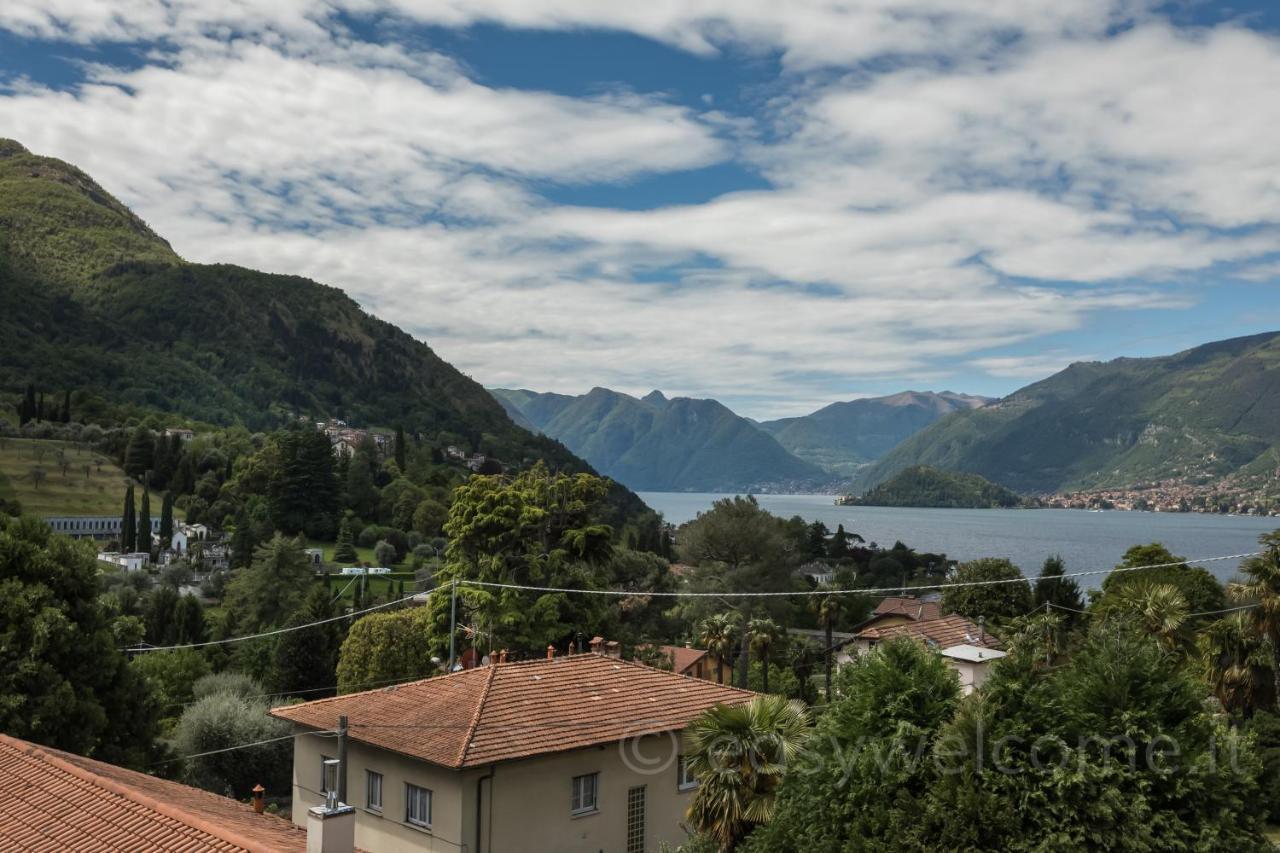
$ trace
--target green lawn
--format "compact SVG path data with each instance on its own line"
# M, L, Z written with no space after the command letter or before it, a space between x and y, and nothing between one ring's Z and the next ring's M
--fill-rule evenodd
M0 437L0 498L20 500L25 512L40 516L63 515L117 516L121 515L127 479L123 471L104 455L68 442ZM160 502L153 496L152 513L159 513Z
M324 548L324 562L342 566L360 565L367 562L370 566L377 566L373 548L356 547L358 557L356 561L339 563L333 556L336 548L336 542L308 542L308 547ZM405 564L399 563L386 567L391 568L401 567Z
M412 572L398 572L388 576L369 576L367 580L366 597L374 596L380 599L387 599L395 595L398 582L403 581L405 596L417 591ZM354 596L360 580L358 576L331 575L329 579L330 588L336 596L341 592L340 600L350 603Z

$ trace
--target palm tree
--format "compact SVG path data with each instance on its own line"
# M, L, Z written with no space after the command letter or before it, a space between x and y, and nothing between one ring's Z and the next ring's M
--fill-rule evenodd
M1116 594L1114 608L1134 615L1145 632L1153 636L1161 647L1168 651L1185 650L1190 642L1185 629L1188 618L1188 603L1179 589L1171 584L1143 580L1127 584Z
M1272 658L1273 689L1276 700L1280 702L1280 530L1260 536L1259 541L1263 548L1263 553L1246 561L1241 568L1250 580L1243 583L1232 583L1227 591L1234 601L1256 605L1249 611L1254 630L1260 638L1265 639L1271 647Z
M836 595L828 595L820 598L815 598L813 606L817 613L818 619L824 628L825 634L825 687L826 701L830 701L832 692L833 646L833 627L842 609L842 603Z
M809 715L802 703L779 696L756 696L748 703L733 706L717 705L701 714L684 731L688 767L699 780L699 786L685 814L695 830L714 840L722 853L731 852L754 826L770 821L774 813L777 789L781 783L786 766L796 757L809 731Z
M762 685L764 694L769 692L768 678L769 674L769 654L771 646L781 638L781 628L770 618L754 618L749 621L746 628L751 650L756 654L762 665Z
M699 641L716 660L718 682L724 685L724 662L732 654L737 626L734 617L721 613L709 616L699 625Z
M1274 665L1274 655L1271 643L1257 633L1250 613L1237 612L1206 627L1200 636L1200 649L1205 670L1211 689L1227 712L1248 717L1258 708L1268 704L1273 688L1272 669Z

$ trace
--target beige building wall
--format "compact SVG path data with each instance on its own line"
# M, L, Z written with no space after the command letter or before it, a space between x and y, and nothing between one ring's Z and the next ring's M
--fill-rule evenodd
M351 741L348 747L348 798L356 809L356 847L377 853L412 851L484 853L627 853L628 791L641 786L645 788L644 853L656 853L663 841L674 846L688 839L682 823L693 789L679 790L677 763L681 742L679 732L459 771L451 770ZM322 758L337 756L334 738L310 736L295 739L292 822L305 827L307 809L321 803ZM405 823L405 782L433 791L432 827L428 830ZM572 778L598 772L597 809L589 814L571 815ZM383 808L380 814L368 809L365 797L366 769L383 774ZM481 788L481 846L476 847L477 787Z

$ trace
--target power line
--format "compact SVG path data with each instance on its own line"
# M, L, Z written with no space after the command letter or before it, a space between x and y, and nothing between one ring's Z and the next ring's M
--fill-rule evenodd
M165 646L140 646L124 647L121 651L138 653L196 648L244 641L274 636L352 618L411 600L420 595L430 596L440 589L419 593L415 593L398 598L357 611L304 624L243 636L194 643Z
M320 736L337 734L336 730L324 730L322 731L300 732L245 744L241 744L223 748L168 759L149 765L153 767L181 761L250 748L291 739L295 737L307 735L320 735Z
M462 586L510 589L553 593L582 594L628 597L644 596L659 597L747 598L832 596L850 594L854 595L883 596L898 594L904 591L941 590L1029 582L1035 579L1020 576L1012 578L943 583L906 587L900 585L891 587L799 590L754 592L633 591L605 589L581 589L550 587L460 579L456 582ZM1052 579L1065 579L1189 565L1259 556L1260 551L1239 554L1179 560L1172 562L1129 567L1116 567L1055 575Z

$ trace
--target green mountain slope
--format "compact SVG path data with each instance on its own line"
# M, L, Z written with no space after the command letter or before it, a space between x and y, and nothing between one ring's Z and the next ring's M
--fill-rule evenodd
M16 394L28 381L49 389L76 389L84 408L162 410L213 424L243 424L251 429L271 428L293 417L340 417L359 425L402 425L433 440L460 443L517 464L540 459L569 471L589 468L555 440L520 429L482 387L439 358L428 346L390 324L370 316L340 290L299 277L267 274L234 266L186 264L141 221L79 170L54 159L32 156L14 142L0 141L0 332L6 344L0 351L0 388ZM643 509L637 497L619 489L616 503L628 512Z
M776 438L781 445L795 455L835 473L850 477L861 466L884 455L906 438L952 412L974 409L991 401L985 398L948 392L941 393L906 391L894 395L834 403L806 416L760 422L759 427Z
M1280 441L1280 332L1210 343L1171 356L1074 364L1054 376L1029 386L992 405L950 415L908 439L858 476L861 486L879 484L903 469L920 464L975 473L1023 493L1120 486L1164 478L1217 478L1267 465Z
M777 442L715 400L669 399L654 391L642 399L597 387L585 395L576 397L497 388L490 393L547 435L553 436L609 476L637 490L672 491L735 491L817 484L830 479L822 470L787 453Z
M857 500L858 504L872 506L951 508L981 508L1016 507L1023 501L1019 495L978 475L944 470L921 465L904 469L886 481L871 489Z

